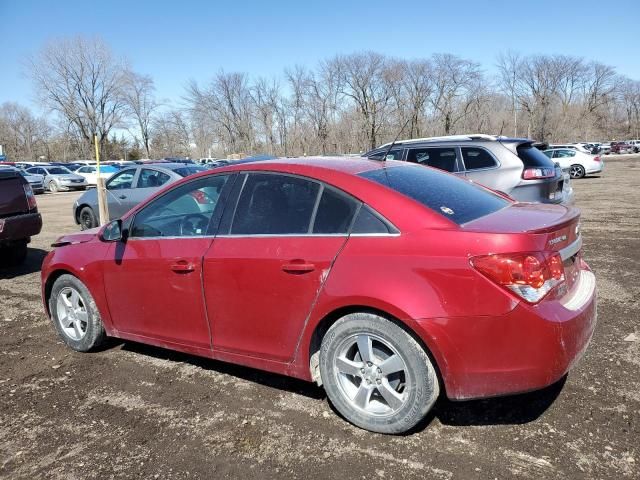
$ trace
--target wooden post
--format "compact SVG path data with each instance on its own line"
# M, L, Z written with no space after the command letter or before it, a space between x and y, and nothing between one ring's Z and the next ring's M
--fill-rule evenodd
M94 134L94 140L96 156L97 169L97 174L96 185L98 201L99 213L99 221L100 225L104 225L109 221L108 204L107 200L105 184L104 179L101 178L100 173L100 159L98 143L97 138L97 134Z

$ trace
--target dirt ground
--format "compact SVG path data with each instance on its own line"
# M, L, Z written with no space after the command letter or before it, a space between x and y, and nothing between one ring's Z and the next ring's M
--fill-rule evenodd
M44 231L32 242L26 266L13 270L0 270L0 477L32 479L183 478L349 478L505 479L510 478L640 478L640 340L624 341L632 332L640 338L640 157L607 158L604 175L574 181L578 205L583 209L584 256L597 273L599 292L599 322L590 348L565 381L540 392L505 398L455 403L440 399L431 418L416 434L399 437L377 435L355 428L334 413L319 387L292 379L129 342L112 342L99 353L81 354L64 347L44 314L40 300L39 266L55 237L77 229L70 216L75 193L39 195L38 200L44 220Z

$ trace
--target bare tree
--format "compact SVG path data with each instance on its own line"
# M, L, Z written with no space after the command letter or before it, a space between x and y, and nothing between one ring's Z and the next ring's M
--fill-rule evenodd
M109 47L99 38L74 37L53 41L44 46L40 52L28 60L29 73L35 85L36 91L42 103L52 111L56 112L71 122L86 144L92 144L94 132L98 135L101 148L111 129L121 122L124 106L122 95L124 64L114 58Z
M159 106L154 96L155 90L154 82L151 77L138 74L129 70L124 72L122 94L123 101L126 108L126 114L134 119L140 135L140 140L148 158L150 157L150 142L151 126L154 114Z

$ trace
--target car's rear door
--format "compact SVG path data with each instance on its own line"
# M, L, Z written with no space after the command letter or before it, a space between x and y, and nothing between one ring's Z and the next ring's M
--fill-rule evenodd
M230 201L218 235L203 260L205 296L209 320L211 324L213 348L222 351L285 362L293 357L299 337L313 304L330 274L333 263L347 239L348 228L357 205L355 200L320 183L306 178L274 173L251 173L238 178L232 198L238 198L232 210Z
M210 348L210 334L205 312L202 284L202 259L211 244L224 207L229 180L233 175L227 174L200 178L173 189L152 201L136 214L129 228L129 234L125 242L116 242L111 246L103 267L105 288L109 304L109 310L117 330L129 334L201 348Z

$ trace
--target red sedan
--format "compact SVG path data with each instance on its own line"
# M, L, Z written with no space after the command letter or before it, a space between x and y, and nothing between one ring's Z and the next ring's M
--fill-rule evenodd
M346 419L365 429L387 433L406 432L423 419L441 392L457 400L510 394L542 388L559 380L585 351L596 322L596 278L582 258L578 209L563 206L518 203L448 173L403 162L350 159L307 158L248 163L216 169L176 182L104 228L63 236L45 259L42 271L42 290L45 307L62 339L73 349L87 352L109 336L145 343L297 377L323 385L331 402Z

